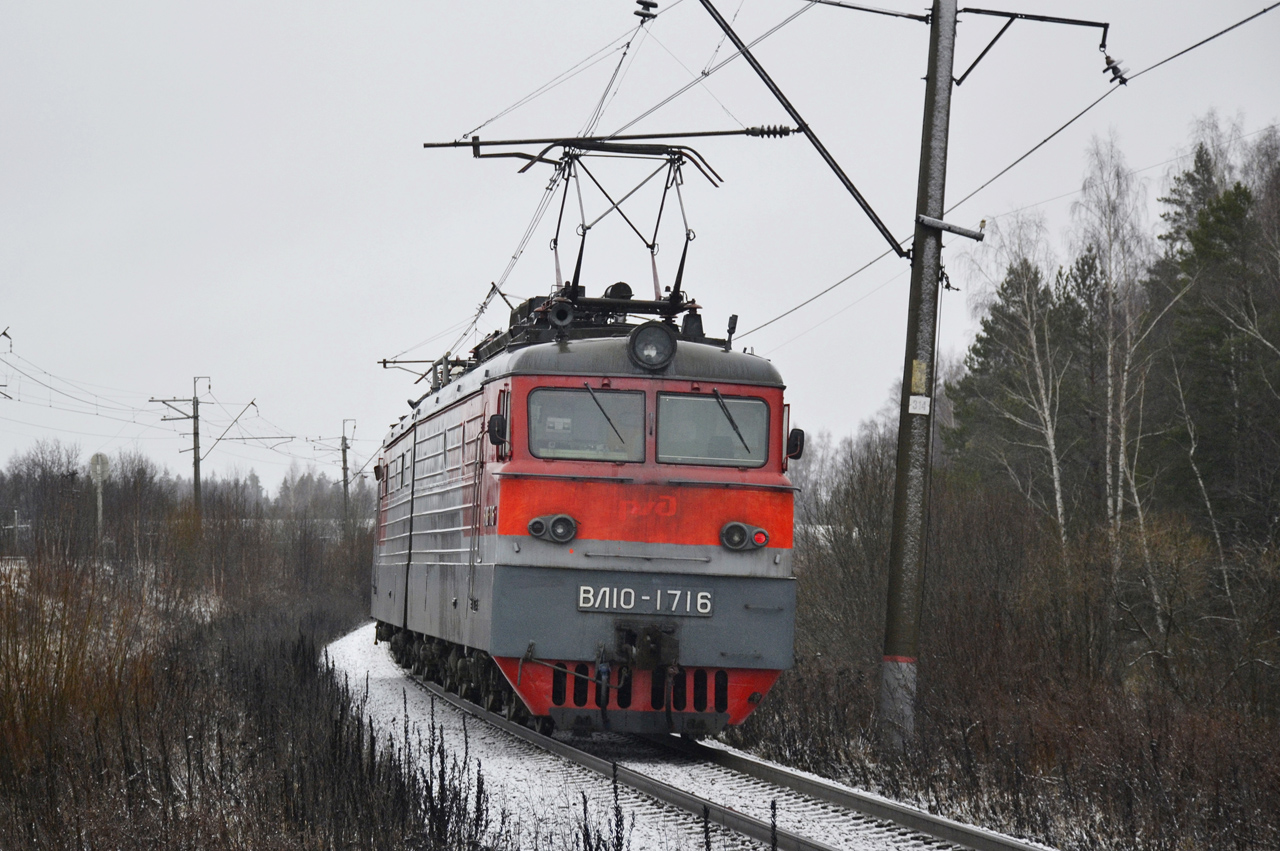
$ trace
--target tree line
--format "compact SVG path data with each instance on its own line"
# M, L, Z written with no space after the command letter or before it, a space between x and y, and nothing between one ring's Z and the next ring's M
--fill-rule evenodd
M1073 216L1066 261L1058 262L1044 221L1024 215L996 220L969 278L985 280L980 329L963 360L940 369L915 737L902 755L883 752L878 739L878 674L883 643L896 447L896 403L842 440L818 434L790 472L796 485L797 663L732 740L765 755L966 820L1064 848L1272 848L1280 841L1280 350L1280 136L1274 128L1245 138L1210 117L1198 123L1189 151L1158 197L1161 218L1148 222L1145 189L1112 137L1092 143Z
M989 487L1011 488L1049 526L1060 544L1060 569L1071 574L1085 561L1103 559L1109 620L1128 651L1140 650L1171 689L1192 689L1182 669L1211 645L1223 654L1224 672L1271 712L1275 710L1276 602L1259 593L1274 578L1280 531L1280 133L1273 127L1247 141L1211 117L1200 123L1188 167L1171 175L1156 229L1144 222L1144 188L1127 166L1115 139L1094 140L1079 198L1073 207L1073 245L1067 264L1051 266L1043 224L1025 217L1001 228L988 261L993 286L979 332L965 359L963 375L945 388L954 405L954 423L944 429L945 462ZM1223 681L1212 689L1236 689L1236 683Z
M147 570L160 563L172 563L174 554L163 549L179 539L172 533L175 528L187 528L189 538L195 531L191 479L174 475L138 450L123 449L109 460L107 476L102 484L102 529L97 528L97 490L80 447L55 440L39 440L28 450L15 454L0 472L0 555L73 563L100 560L126 571ZM202 479L203 521L215 529L272 525L283 530L284 521L305 521L315 534L334 539L344 522L368 525L374 515L376 491L361 477L349 484L349 508L344 505L342 481L311 469L302 470L294 463L273 498L267 494L256 472L222 478L213 476Z

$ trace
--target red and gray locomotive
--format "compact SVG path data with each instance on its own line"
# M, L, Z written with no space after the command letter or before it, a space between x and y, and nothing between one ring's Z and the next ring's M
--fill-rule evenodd
M780 373L764 358L731 349L733 322L727 339L707 338L698 306L678 290L653 301L634 298L629 286L618 282L593 299L575 284L516 306L507 331L489 336L465 361L442 358L430 370L431 389L388 434L377 467L379 494L371 612L401 662L490 707L561 729L709 735L746 719L792 661L796 587L792 575L793 489L786 464L803 450L803 432L790 429Z

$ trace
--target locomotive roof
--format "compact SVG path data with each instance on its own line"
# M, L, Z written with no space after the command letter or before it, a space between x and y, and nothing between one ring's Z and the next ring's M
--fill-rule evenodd
M627 355L627 336L600 338L574 339L530 345L510 350L487 361L413 402L414 410L392 426L387 441L393 440L418 421L448 407L457 400L468 397L485 383L514 375L585 375L707 381L784 388L781 375L769 360L757 355L724 350L723 346L684 340L678 342L672 363L663 370L651 372L636 366Z
M783 381L777 369L765 358L741 352L725 351L723 346L684 340L678 342L672 362L667 368L654 372L642 368L633 363L627 353L628 337L569 339L558 342L538 344L516 349L485 364L491 378L508 375L596 375L614 377L645 377L661 379L715 380L733 383L783 387Z
M718 382L784 388L781 375L766 358L732 350L730 343L737 316L732 317L727 341L704 336L698 305L677 289L664 299L650 301L633 298L630 287L621 281L606 289L604 298L587 298L578 284L567 284L549 298L535 296L512 310L509 331L491 335L473 350L471 360L453 360L447 352L422 378L432 377L431 389L418 400L409 400L412 412L393 425L387 440L394 440L415 423L476 392L487 382L511 376L561 375L646 378ZM630 314L658 315L674 333L677 343L672 360L664 369L650 371L634 363L628 354L629 335L639 327L625 322ZM684 322L677 328L675 318L685 312Z

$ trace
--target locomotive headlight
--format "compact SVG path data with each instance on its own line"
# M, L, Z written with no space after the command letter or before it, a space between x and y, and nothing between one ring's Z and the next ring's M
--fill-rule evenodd
M667 367L675 355L677 340L675 331L667 324L657 321L652 321L637 327L630 335L627 350L632 362L644 369L654 371Z
M576 535L576 521L570 516L561 514L541 517L536 517L529 521L527 528L531 536L562 544L571 541Z
M737 550L741 549L746 545L748 538L748 532L747 528L743 523L732 522L725 525L722 530L720 535L722 543L730 549Z
M566 543L574 538L576 534L576 522L570 517L566 515L558 515L551 519L548 534L551 539L559 543Z
M720 535L721 543L728 549L741 551L759 548L767 545L769 538L767 531L761 528L749 526L743 523L734 521L726 524L722 529Z

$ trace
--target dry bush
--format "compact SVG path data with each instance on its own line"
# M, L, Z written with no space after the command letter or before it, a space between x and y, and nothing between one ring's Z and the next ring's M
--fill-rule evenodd
M360 697L320 659L318 647L366 619L373 524L323 513L313 500L272 507L236 480L207 488L204 517L198 518L142 458L119 466L120 478L103 494L108 522L101 542L95 537L96 506L87 498L73 450L46 445L0 476L0 493L20 497L33 532L15 545L23 557L7 560L0 575L0 848L271 849L518 847L523 841L506 813L493 813L479 768L446 752L435 731L394 739L376 736ZM533 835L535 847L566 847L565 837L601 833L593 823L561 824L559 835Z
M841 480L823 484L824 499L812 511L825 519L822 533L802 537L798 546L798 662L745 725L726 737L763 755L991 827L1066 848L1270 848L1280 846L1280 736L1276 701L1280 624L1280 588L1274 555L1236 553L1224 568L1212 548L1179 517L1149 515L1144 542L1133 529L1117 575L1104 537L1079 536L1065 553L1055 530L1017 494L992 488L947 469L935 471L924 609L916 738L901 756L878 747L876 710L882 634L888 519L882 496L892 489L892 456L884 442L859 441L829 470ZM1166 628L1161 632L1153 598L1163 601ZM1234 614L1223 593L1227 582L1234 590Z
M375 742L353 696L318 659L316 636L330 638L353 623L352 608L299 597L289 605L246 605L207 621L187 608L158 609L139 583L111 580L102 573L38 560L0 585L0 702L5 720L0 735L0 847L329 848L353 843L368 847L416 847L428 824L420 777L406 757L405 747Z
M0 784L18 784L48 760L58 760L68 755L64 733L93 718L113 720L121 711L126 695L146 696L150 686L160 614L147 605L135 589L119 589L102 572L40 562L10 572L0 584L0 715Z

